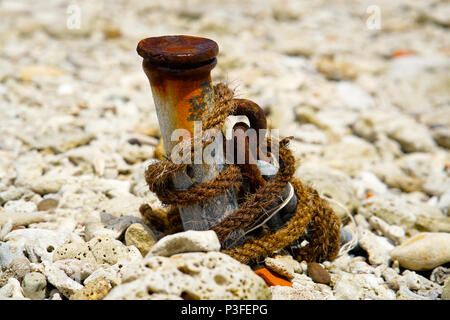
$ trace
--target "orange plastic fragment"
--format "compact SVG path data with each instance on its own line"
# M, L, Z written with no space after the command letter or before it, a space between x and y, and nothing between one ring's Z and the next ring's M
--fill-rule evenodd
M412 55L416 54L416 52L412 50L395 50L391 55L392 58L396 58L404 56Z
M263 278L268 286L278 286L276 285L283 286L288 286L292 287L292 283L276 273L266 268L263 268L253 271L259 276Z

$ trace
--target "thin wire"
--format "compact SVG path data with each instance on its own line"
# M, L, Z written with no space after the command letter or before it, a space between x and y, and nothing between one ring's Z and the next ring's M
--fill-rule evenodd
M355 220L346 206L345 206L340 202L336 200L323 195L320 197L324 198L328 201L334 203L342 208L343 208L346 213L346 214L350 219L353 224L353 226L349 224L350 228L349 232L352 236L352 240L346 243L340 248L338 256L340 256L347 253L357 246L359 240L358 239L357 224Z

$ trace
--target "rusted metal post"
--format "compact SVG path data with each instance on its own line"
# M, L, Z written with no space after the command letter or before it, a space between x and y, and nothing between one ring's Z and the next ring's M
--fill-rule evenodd
M214 41L203 38L188 36L164 36L144 39L139 42L137 49L139 55L143 57L143 68L150 82L166 154L170 155L178 141L171 141L171 136L174 130L179 129L188 130L193 138L194 132L194 121L202 121L214 107L213 94L210 72L215 66L217 61L218 45ZM184 230L206 230L218 223L229 214L233 212L238 206L234 190L229 190L225 194L217 196L203 203L180 209ZM174 186L181 190L189 188L194 182L210 181L224 168L224 164L209 165L205 164L192 164L193 173L188 176L185 172L174 176Z

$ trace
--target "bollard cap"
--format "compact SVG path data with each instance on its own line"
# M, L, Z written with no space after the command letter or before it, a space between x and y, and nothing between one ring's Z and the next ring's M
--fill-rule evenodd
M179 69L191 69L200 67L206 64L215 63L215 58L219 51L217 43L210 39L192 36L180 35L168 36L152 37L141 40L138 45L137 50L138 54L145 59L147 63L156 67Z

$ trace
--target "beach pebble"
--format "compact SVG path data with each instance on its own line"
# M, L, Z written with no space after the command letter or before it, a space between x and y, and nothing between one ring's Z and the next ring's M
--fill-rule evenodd
M125 242L127 246L134 245L141 253L144 257L151 249L156 242L156 237L150 229L142 224L138 223L134 223L128 227L125 233Z
M214 231L196 231L190 230L166 236L157 242L150 251L149 255L160 256L170 256L178 253L191 252L196 252L219 251L221 246L216 234Z
M53 261L63 260L68 259L76 259L82 261L93 263L96 263L96 259L90 249L88 244L84 242L76 243L69 243L58 246L55 251L53 255Z
M37 204L37 210L40 211L46 211L54 209L58 206L58 200L50 198L48 198L41 201Z
M23 255L14 258L9 265L9 267L2 273L0 273L0 287L6 284L10 278L14 278L20 281L22 281L22 280L26 274L27 274L31 271L30 264L29 260L24 256Z
M400 245L394 248L390 253L393 260L398 260L402 267L412 270L429 270L446 263L450 262L450 234L446 233L419 233L409 239Z
M303 271L302 267L298 261L294 260L292 256L287 255L285 256L276 256L272 258L268 256L265 260L265 264L268 268L277 273L289 279L293 279L296 273L302 273Z
M111 289L110 283L104 278L100 278L95 281L88 282L83 288L75 292L70 298L70 300L100 300L104 298L108 294Z
M383 280L372 274L352 274L344 272L340 272L332 281L334 284L334 291L336 298L346 300L356 300L375 299L392 300L396 298L395 293L385 284Z
M0 242L0 270L8 268L10 264L14 259L23 255L22 251L18 248L17 247L5 242Z
M117 240L105 237L96 237L88 242L89 249L95 257L97 263L101 264L104 263L112 265L120 261L129 261L138 260L141 258L141 254L137 248L133 246L126 246L121 242Z
M67 276L76 281L80 283L87 278L96 270L102 266L97 264L79 260L75 259L64 259L66 260L60 260L56 261L53 265L59 269L64 271Z
M126 229L131 225L135 223L144 223L139 217L124 215L126 216L117 217L108 213L104 212L99 213L93 212L89 217L85 225L85 239L88 241L96 237L103 236L118 239L122 237Z
M22 288L21 289L20 283L17 279L13 278L9 278L6 284L0 288L0 300L9 299L16 299L21 300L25 299Z
M383 235L383 236L392 241L396 244L399 244L401 240L405 238L405 233L404 229L398 226L392 225L392 226L388 224L383 220L378 217L372 215L369 219L370 226L376 231L377 231Z
M53 261L56 261L70 259L74 259L93 264L115 264L120 260L127 261L137 259L141 256L136 247L132 246L126 246L120 241L107 237L96 237L87 242L80 242L64 244L58 247L55 252L53 257Z
M314 262L309 262L308 265L307 273L308 275L314 282L324 284L329 284L331 280L329 273L319 264Z
M36 272L32 272L27 274L24 278L22 282L22 286L23 290L25 296L33 300L43 300L46 295L46 289L47 283L46 278L43 274Z
M444 300L450 300L450 281L447 281L444 287L441 295L441 299Z
M72 279L62 270L56 265L46 261L44 264L44 274L46 277L48 282L54 286L63 295L68 298L77 291L84 287L80 283Z
M390 259L391 258L389 253L395 246L385 238L374 234L368 230L365 229L360 231L359 244L361 248L368 252L369 262L374 265L378 265L382 264L389 265Z
M44 261L52 261L54 250L60 245L70 241L71 237L70 232L59 232L51 230L41 229L35 229L30 228L26 229L21 229L12 231L5 237L5 241L11 245L15 246L26 252L31 262Z
M380 218L390 225L398 225L407 228L412 227L415 223L416 217L407 202L401 198L390 195L374 195L361 203L361 207L358 209L358 213L361 214L368 219L372 216L376 216Z
M1 192L0 193L0 205L2 205L7 202L11 200L18 200L23 197L30 197L34 194L33 193L32 191L26 188L22 187L13 187Z

